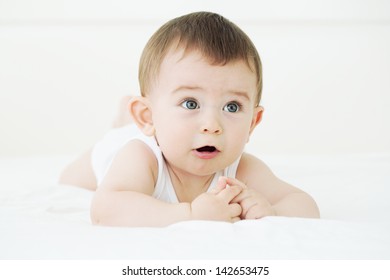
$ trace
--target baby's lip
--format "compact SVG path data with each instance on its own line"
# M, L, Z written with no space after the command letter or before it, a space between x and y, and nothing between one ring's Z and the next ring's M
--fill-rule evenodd
M206 145L195 149L197 152L206 153L210 153L219 152L218 148L214 146L210 145Z
M215 158L220 152L217 148L217 147L209 145L204 145L206 146L203 146L193 150L193 154L197 157L204 160L207 160Z

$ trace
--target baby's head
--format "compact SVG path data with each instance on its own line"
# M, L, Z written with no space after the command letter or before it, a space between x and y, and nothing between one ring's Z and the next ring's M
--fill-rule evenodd
M206 12L198 12L182 16L169 21L156 31L150 39L145 47L140 60L139 73L139 78L140 88L142 96L147 96L157 79L162 62L169 51L173 50L184 49L184 55L192 51L197 51L213 65L224 65L230 62L241 60L245 62L257 78L257 96L255 100L257 106L260 102L262 89L262 69L260 57L254 45L247 35L236 25L218 14Z
M240 158L253 130L261 121L263 108L259 105L262 86L261 62L254 45L245 33L235 25L220 15L204 12L199 12L173 19L161 27L151 38L147 44L141 57L139 73L139 78L142 97L134 97L129 104L129 111L135 123L145 135L154 137L173 173L200 176L207 176L225 168Z

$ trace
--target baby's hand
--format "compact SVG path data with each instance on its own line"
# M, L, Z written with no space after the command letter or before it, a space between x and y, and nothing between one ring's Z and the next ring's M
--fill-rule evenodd
M242 188L242 191L230 202L240 204L241 208L242 208L242 212L240 216L241 219L258 219L262 218L266 216L272 216L276 215L275 211L269 202L261 193L254 189L249 189L245 184L238 180L233 178L229 178L221 177L226 179L226 184L232 187L238 186Z
M241 206L239 204L232 201L242 190L242 187L238 186L233 186L226 189L226 184L219 182L215 189L208 193L204 193L198 196L191 204L191 213L192 219L197 220L216 220L221 221L234 222L240 220L240 216L242 212Z

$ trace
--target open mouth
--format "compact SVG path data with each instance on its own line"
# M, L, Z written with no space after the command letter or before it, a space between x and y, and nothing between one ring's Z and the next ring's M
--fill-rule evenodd
M193 151L195 155L196 156L201 159L211 159L215 157L219 154L220 151L214 146L208 146L208 145L196 149L194 150Z
M213 146L204 146L195 150L202 153L212 153L218 150Z

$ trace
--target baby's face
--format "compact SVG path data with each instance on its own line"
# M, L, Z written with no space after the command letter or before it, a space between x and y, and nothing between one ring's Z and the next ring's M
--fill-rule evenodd
M161 66L159 75L156 82L152 87L149 95L156 138L165 157L170 166L178 172L200 176L210 175L232 164L241 154L252 130L261 116L261 107L256 107L255 103L257 91L256 86L256 75L249 68L244 61L231 62L225 65L212 65L197 52L190 52L183 57L183 50L168 53Z

